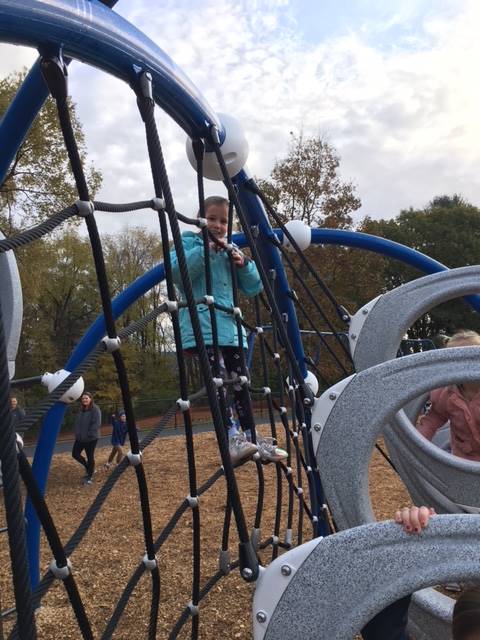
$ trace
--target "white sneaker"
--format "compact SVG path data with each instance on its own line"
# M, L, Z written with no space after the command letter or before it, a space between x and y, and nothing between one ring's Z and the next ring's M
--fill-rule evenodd
M248 441L244 433L240 432L229 438L229 448L231 460L234 464L244 459L251 457L258 449L256 445Z
M284 460L288 458L288 453L284 450L276 445L273 438L269 437L264 437L257 435L257 444L261 459L265 461L269 461L278 462Z

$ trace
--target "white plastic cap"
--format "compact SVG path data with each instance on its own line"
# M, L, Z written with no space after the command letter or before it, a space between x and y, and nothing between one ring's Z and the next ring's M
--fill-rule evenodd
M306 250L311 245L311 229L307 224L300 220L290 220L285 225L289 233L302 251ZM283 240L283 246L290 251L295 251L284 233Z
M249 148L243 129L239 122L234 118L226 114L218 114L220 120L225 130L225 138L221 146L222 155L223 155L229 176L233 177L243 168L248 158ZM204 153L203 168L204 176L212 180L224 180L214 151L208 151ZM187 156L192 167L196 170L197 166L191 139L187 137L186 146Z
M53 392L55 388L59 386L63 380L69 376L71 372L61 369L52 374L47 372L42 377L41 383L48 388L49 393ZM84 382L83 377L79 377L75 383L64 393L60 399L60 401L67 404L75 402L80 398L84 390Z
M310 387L314 396L316 396L319 390L319 383L317 378L313 372L309 371L308 371L306 376L304 380Z

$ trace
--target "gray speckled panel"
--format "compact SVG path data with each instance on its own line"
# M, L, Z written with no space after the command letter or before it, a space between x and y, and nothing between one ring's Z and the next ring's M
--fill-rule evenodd
M417 493L421 498L421 503L436 507L437 512L460 513L469 511L469 507L480 508L480 463L466 460L453 455L432 444L420 434L401 410L393 422L390 429L385 429L385 438L390 452L394 460L401 463L402 467L409 473L400 473L409 491Z
M337 524L342 529L347 528L373 520L368 488L368 467L374 444L384 425L408 402L426 391L449 383L474 381L480 379L480 347L453 348L417 354L386 362L356 374L338 397L332 401L333 406L321 433L316 453L317 461L322 477L323 486ZM446 454L437 449L440 454Z
M379 363L395 358L398 347L408 328L423 314L438 304L457 297L480 292L480 266L471 266L446 271L419 278L387 293L380 297L374 307L366 314L362 328L356 339L353 357L356 370L362 370ZM362 309L355 316L363 316Z
M480 517L472 515L437 516L420 536L407 536L398 525L391 523L377 523L345 531L325 539L315 548L287 582L282 584L280 567L288 562L288 552L269 566L262 576L259 590L284 589L275 610L268 613L266 625L255 627L255 640L350 640L374 615L399 598L424 587L456 579L475 580L480 576ZM254 615L263 607L261 599L256 593Z
M5 333L10 378L13 377L15 369L15 362L21 331L23 315L23 299L20 279L16 261L13 251L0 254L0 299L3 317L3 321ZM5 237L0 231L0 239Z
M438 592L431 589L423 589L414 594L409 609L409 619L408 630L416 640L451 640L451 621L454 603L453 599Z

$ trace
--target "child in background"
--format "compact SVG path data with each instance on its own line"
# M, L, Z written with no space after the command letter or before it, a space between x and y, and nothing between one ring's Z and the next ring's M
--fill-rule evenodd
M450 420L451 450L454 455L470 460L480 461L480 381L478 382L453 385L433 390L430 395L430 406L426 413L420 417L417 423L418 431L430 441L438 429ZM460 331L447 340L446 347L480 346L480 335L473 331Z
M122 447L124 446L127 433L127 424L125 411L121 410L118 414L118 420L113 414L111 417L112 432L111 441L112 449L107 462L104 466L105 469L109 469L116 456L116 462L118 465L121 461L123 456L123 451Z
M480 640L480 587L474 587L463 592L458 599L454 607L452 622L452 636L453 640Z
M209 248L209 259L212 277L212 294L216 304L233 309L233 298L232 281L229 256L226 250L228 222L229 202L224 197L212 196L205 200L204 208L208 231L212 239ZM256 436L257 446L248 440L248 436L255 428L248 406L250 402L249 393L246 385L234 384L234 398L235 406L243 433L239 432L230 409L228 417L228 431L230 454L233 462L237 462L250 456L258 450L263 460L277 461L287 457L287 453L278 447L272 439ZM215 312L220 356L221 378L235 380L242 376L241 359L241 349L247 349L246 335L243 328L240 347L235 318L233 314L216 308ZM205 260L202 234L188 231L181 235L195 300L201 299L207 294L206 287ZM236 270L239 290L248 297L256 296L263 288L255 263L239 250L233 250L231 254ZM214 354L210 313L207 304L198 304L197 308L202 334L206 345L211 368L214 363ZM188 309L183 307L179 313L183 348L187 354L194 355L198 352L193 332ZM171 255L174 281L183 301L185 298L177 256L174 250ZM222 393L226 392L224 386Z

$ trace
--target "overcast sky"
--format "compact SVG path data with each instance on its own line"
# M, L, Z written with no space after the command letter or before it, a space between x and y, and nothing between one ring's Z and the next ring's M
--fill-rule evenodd
M325 136L341 155L341 174L355 183L363 205L356 217L395 217L403 207L422 207L436 195L458 193L480 206L479 166L480 146L480 92L478 79L480 4L475 0L316 0L193 0L119 0L115 10L143 31L171 56L202 92L215 111L232 114L244 125L250 146L248 167L255 176L267 178L275 161L286 155L290 132ZM117 202L152 197L152 188L142 126L131 90L119 81L79 63L71 63L70 90L84 128L90 157L105 176L99 199ZM185 134L163 114L158 119L177 209L187 214L196 208L195 176L185 157ZM2 76L35 60L35 51L0 44L0 72ZM100 218L101 230L111 232L123 228L125 217ZM147 212L134 220L157 230L158 222ZM223 192L220 183L207 183L207 193Z

